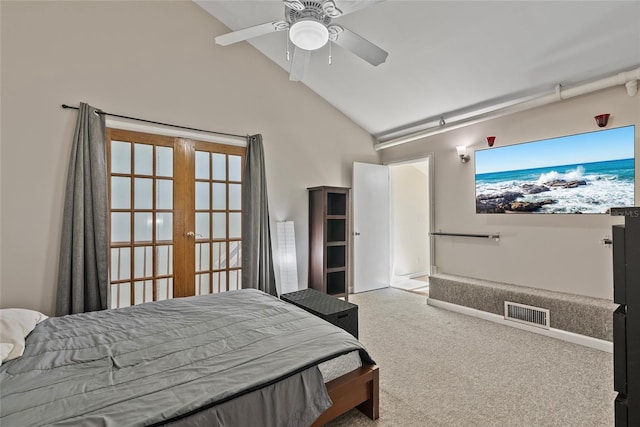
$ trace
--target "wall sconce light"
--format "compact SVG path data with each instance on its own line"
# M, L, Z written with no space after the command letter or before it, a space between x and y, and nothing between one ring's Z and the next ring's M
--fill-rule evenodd
M459 156L462 163L466 163L470 160L470 156L467 153L467 147L465 146L457 146L456 148L458 156Z
M607 114L603 114L597 115L594 117L599 128L600 126L601 128L607 126L610 115L609 113L605 113Z
M489 147L493 147L495 140L496 137L494 136L488 136L487 138L487 142Z

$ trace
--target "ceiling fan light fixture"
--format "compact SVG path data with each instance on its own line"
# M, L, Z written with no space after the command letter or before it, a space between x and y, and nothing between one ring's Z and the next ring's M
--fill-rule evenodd
M292 24L289 31L289 36L292 42L298 47L305 50L315 50L320 48L326 44L329 38L329 33L327 27L320 22L314 19L303 19Z

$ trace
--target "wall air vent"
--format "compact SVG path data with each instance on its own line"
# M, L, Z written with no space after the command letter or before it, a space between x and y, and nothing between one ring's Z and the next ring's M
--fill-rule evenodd
M549 329L550 325L550 313L548 309L545 309L507 301L504 301L504 316L506 320L510 320L529 325L546 329Z

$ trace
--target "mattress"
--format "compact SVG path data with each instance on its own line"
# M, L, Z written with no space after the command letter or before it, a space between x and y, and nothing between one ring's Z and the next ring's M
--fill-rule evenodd
M362 366L362 361L358 351L352 351L352 352L339 356L319 364L318 367L325 383L327 383L337 378Z
M324 363L339 356L348 355L340 360L354 364L354 350L361 363L374 363L363 346L348 333L294 306L256 290L248 289L219 294L169 300L120 309L54 318L41 322L27 338L24 356L0 366L0 425L163 425L189 420L190 426L201 413L207 425L237 425L237 410L265 410L265 414L251 414L262 420L261 425L303 425L313 420L331 404L323 384L348 368L341 362ZM250 403L242 402L242 396L249 397Z

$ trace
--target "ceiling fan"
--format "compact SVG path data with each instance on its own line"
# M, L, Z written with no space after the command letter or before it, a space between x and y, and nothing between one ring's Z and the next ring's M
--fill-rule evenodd
M298 81L302 79L312 51L319 49L330 41L350 51L367 62L375 66L385 62L389 53L341 25L332 23L333 19L375 3L377 1L358 1L357 6L344 11L339 8L333 0L316 1L296 0L283 0L285 7L285 19L272 21L222 35L215 38L216 43L223 46L246 40L273 32L288 30L288 37L294 45L290 75L290 80ZM289 60L289 51L286 58Z

